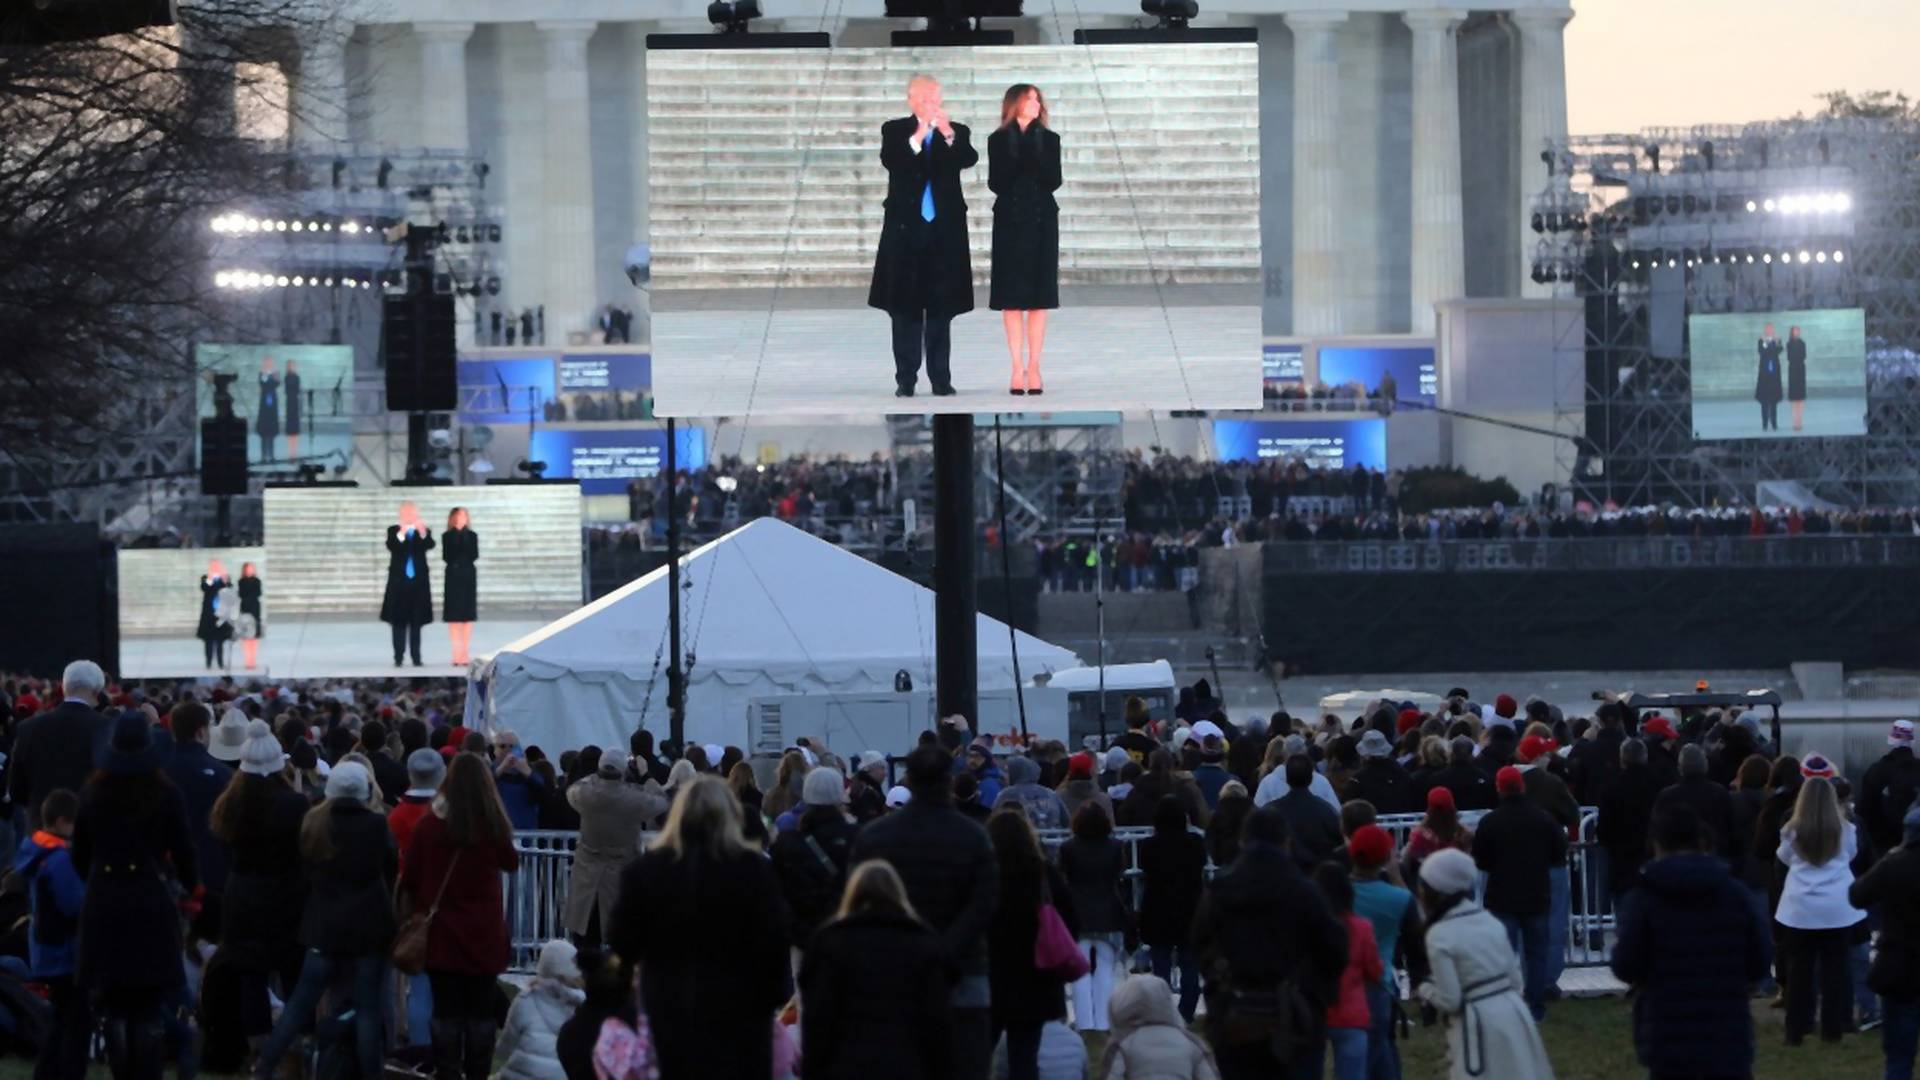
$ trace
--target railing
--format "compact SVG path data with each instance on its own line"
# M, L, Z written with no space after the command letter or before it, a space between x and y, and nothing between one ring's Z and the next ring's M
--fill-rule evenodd
M572 855L579 833L563 831L524 831L515 833L514 842L520 857L519 871L505 877L504 897L511 947L510 970L519 974L533 972L543 942L568 936L565 913ZM1614 925L1604 863L1596 840L1597 810L1582 809L1578 840L1569 848L1570 906L1565 965L1571 968L1606 966ZM1137 911L1144 885L1139 863L1139 843L1154 832L1150 827L1120 827L1113 834L1126 848L1125 876ZM1381 816L1377 823L1393 836L1397 860L1423 815L1402 814ZM1071 834L1066 830L1040 830L1040 839L1050 852L1057 849ZM1484 812L1461 812L1462 824L1475 825ZM652 839L651 834L642 834L641 846ZM1210 861L1206 872L1211 876L1215 869Z
M1286 573L1414 573L1716 569L1720 568L1879 567L1920 565L1920 537L1908 536L1642 537L1401 541L1271 542L1265 545L1267 568Z

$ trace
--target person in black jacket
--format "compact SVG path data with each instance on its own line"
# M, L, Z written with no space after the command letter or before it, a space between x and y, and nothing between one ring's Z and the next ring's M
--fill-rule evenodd
M921 74L908 82L907 95L911 115L886 122L881 129L880 159L888 174L888 192L868 303L891 316L897 397L913 397L923 356L934 395L954 395L949 364L951 319L974 308L962 173L979 161L967 125L951 122L944 108L939 82Z
M1288 758L1284 767L1288 793L1270 804L1285 818L1296 858L1304 865L1311 866L1327 859L1344 844L1339 813L1310 790L1314 769L1310 758L1305 755L1295 755Z
M800 1080L861 1080L882 1075L907 1080L946 1080L951 1076L948 959L942 940L917 917L899 875L885 861L873 860L853 868L836 916L817 932L800 970L802 1067Z
M1698 744L1689 744L1681 749L1678 761L1681 780L1658 795L1653 807L1653 815L1658 817L1662 809L1681 802L1693 807L1695 819L1706 832L1698 847L1703 851L1726 859L1736 876L1744 871L1744 855L1734 848L1735 826L1731 792L1708 777L1707 754Z
M1519 769L1510 766L1499 771L1495 781L1501 798L1499 806L1482 818L1474 833L1473 854L1476 864L1488 876L1483 907L1505 926L1516 954L1522 957L1527 1002L1537 1020L1544 1017L1547 992L1551 867L1564 864L1568 841L1567 832L1526 797L1524 778Z
M914 910L943 939L949 963L959 976L951 994L954 1073L961 1078L985 1076L992 1053L989 973L985 936L999 897L998 861L984 829L952 806L952 758L938 746L917 747L907 758L905 780L912 797L908 804L865 826L857 836L851 858L854 865L873 859L885 859L899 872Z
M1786 398L1790 404L1793 431L1798 432L1803 429L1804 409L1807 396L1807 347L1799 326L1791 326L1785 346L1787 365Z
M191 893L198 885L195 851L188 831L184 800L160 771L163 751L143 713L128 710L116 718L93 760L98 770L83 792L70 850L74 870L88 884L79 920L76 989L90 995L106 1025L108 1060L115 1078L158 1074L164 1061L165 1002L184 989L181 928L175 890Z
M1066 1016L1064 986L1054 974L1039 970L1034 959L1041 903L1051 902L1069 932L1080 937L1070 884L1060 870L1046 860L1025 810L1011 804L995 811L986 825L998 865L999 903L987 930L994 1043L1006 1034L1009 1080L1038 1080L1038 1056L1042 1027Z
M1597 723L1589 738L1579 740L1568 753L1569 776L1568 785L1580 806L1597 806L1606 787L1621 770L1620 748L1627 738L1624 728L1624 707L1610 701L1596 710Z
M1887 851L1898 845L1902 837L1902 822L1920 790L1920 761L1913 753L1914 727L1911 721L1899 720L1893 723L1888 738L1889 751L1866 770L1861 782L1856 805L1861 825L1876 850Z
M1450 764L1433 775L1433 786L1445 787L1452 793L1457 811L1463 812L1492 809L1496 802L1492 775L1476 765L1474 740L1464 735L1455 737L1449 745Z
M1078 942L1092 963L1089 974L1071 984L1077 1031L1108 1031L1107 1002L1126 972L1126 937L1129 924L1128 904L1123 894L1127 855L1124 845L1113 838L1113 823L1104 806L1090 802L1082 805L1072 820L1072 835L1057 851L1057 864L1070 888L1079 925Z
M442 602L442 616L448 627L453 664L464 667L470 660L473 625L477 618L477 583L476 564L480 555L477 535L470 526L469 512L463 506L450 510L446 529L441 536L441 551L445 566Z
M1771 935L1767 913L1715 852L1701 850L1700 840L1711 832L1688 800L1671 800L1656 810L1653 829L1656 858L1642 869L1642 884L1618 908L1619 937L1610 962L1615 975L1634 989L1634 1039L1637 1056L1652 1076L1731 1077L1752 1075L1755 1035L1749 1000L1750 987L1766 976L1771 960Z
M299 981L255 1064L255 1077L269 1079L294 1039L312 1022L320 998L338 982L347 986L353 1007L356 1057L361 1076L381 1076L383 1056L382 1002L388 955L397 927L392 898L398 873L398 853L384 817L369 809L376 792L371 774L357 762L342 762L333 768L326 784L326 799L307 813L301 829L300 845L311 889L302 913L300 940L306 951Z
M1316 1076L1323 1056L1325 1011L1334 1000L1348 954L1347 931L1318 890L1299 872L1287 847L1287 819L1270 804L1248 818L1239 859L1229 868L1217 874L1203 895L1194 921L1193 942L1208 970L1209 1035L1223 1080L1268 1080L1310 1064ZM1303 1000L1314 1024L1285 1060L1277 1056L1270 1029L1259 1020L1263 1003L1269 1016L1276 993Z
M836 769L821 767L809 772L803 784L803 809L795 828L780 833L771 850L772 863L794 921L794 941L804 950L814 934L834 913L842 898L856 829L843 810L846 799L845 785Z
M402 665L404 651L409 651L414 667L422 666L420 637L422 627L433 621L432 593L426 553L437 546L430 531L421 522L416 504L410 501L401 503L398 523L387 527L385 545L390 557L387 580L379 619L390 624L395 668Z
M1756 345L1757 361L1755 397L1760 406L1762 430L1778 430L1777 406L1783 395L1783 376L1781 362L1783 347L1776 335L1773 324L1768 323Z
M7 788L10 801L25 814L29 831L40 828L39 808L54 790L81 791L88 781L96 747L111 722L94 707L107 680L99 665L89 660L77 660L67 665L62 675L62 700L58 705L21 723L15 738L12 757L7 766Z
M1916 1051L1920 1049L1920 806L1904 816L1902 842L1850 886L1847 901L1859 909L1878 906L1882 918L1878 952L1866 975L1869 988L1880 997L1883 1022L1882 1035L1887 1077L1913 1076Z
M1190 944L1190 933L1204 883L1207 856L1203 839L1189 831L1184 803L1177 796L1163 796L1155 809L1152 835L1139 842L1136 856L1143 880L1139 930L1141 940L1149 947L1153 974L1174 986L1173 971L1177 960L1179 973L1179 1011L1190 1024L1196 1012L1201 990L1198 961Z
M371 764L375 785L383 803L389 807L397 806L410 786L406 767L387 752L388 732L387 726L379 720L368 720L362 726L360 734L360 746Z
M218 893L224 890L227 873L226 850L213 838L208 824L212 806L231 781L233 770L213 757L208 750L211 715L207 707L191 699L174 706L169 716L169 726L173 739L173 747L163 767L165 773L184 798L190 831L194 842L202 881L209 892Z
M1041 361L1049 310L1059 307L1059 209L1053 194L1062 184L1060 137L1049 128L1045 99L1038 87L1023 83L1011 86L1003 97L1001 124L988 138L989 188L994 194L990 307L1001 312L1012 361L1010 392L1016 396L1042 393Z
M1622 767L1601 792L1598 805L1597 837L1605 862L1609 889L1616 904L1638 884L1639 871L1648 856L1648 843L1653 805L1660 792L1646 763L1646 745L1636 738L1621 742L1620 753Z
M1370 802L1380 814L1412 813L1419 809L1411 776L1393 757L1393 746L1379 730L1370 730L1359 740L1358 749L1362 764L1350 783L1351 796Z
M768 860L742 837L739 805L722 779L702 775L680 789L664 827L652 846L625 867L607 938L616 953L639 966L641 1004L649 1019L663 1079L710 1077L716 1080L763 1080L772 1073L772 1014L790 997L789 930L777 880Z

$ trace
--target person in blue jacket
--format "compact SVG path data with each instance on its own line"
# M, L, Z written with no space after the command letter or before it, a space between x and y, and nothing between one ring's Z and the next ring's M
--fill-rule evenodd
M29 959L32 978L47 985L54 1014L51 1035L43 1042L34 1071L35 1080L84 1076L87 1066L87 1041L91 1030L84 996L75 987L76 942L85 886L73 864L69 848L79 804L75 793L59 788L48 795L40 807L41 828L21 841L14 869L27 884L30 906Z

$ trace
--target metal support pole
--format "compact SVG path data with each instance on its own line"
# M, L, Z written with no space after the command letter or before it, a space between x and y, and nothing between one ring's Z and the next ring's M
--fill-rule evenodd
M962 715L978 730L977 602L974 563L975 525L974 482L974 423L971 415L937 415L933 419L934 494L935 504L934 550L935 630L937 709L939 716Z
M680 550L680 535L676 486L677 474L677 436L675 419L668 417L664 477L665 481L667 525L666 530L669 590L669 643L670 657L668 673L669 736L684 756L685 723L681 641Z

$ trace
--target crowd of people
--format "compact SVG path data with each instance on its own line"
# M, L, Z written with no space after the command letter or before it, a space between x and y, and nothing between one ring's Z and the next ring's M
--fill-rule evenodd
M1453 1076L1551 1077L1540 1029L1557 995L1575 889L1616 914L1612 971L1635 990L1634 1049L1653 1076L1748 1076L1756 1052L1750 997L1773 994L1789 1044L1880 1028L1890 1076L1909 1076L1920 1031L1920 775L1909 721L1892 724L1887 754L1852 785L1821 755L1781 756L1754 714L1733 708L1671 718L1604 701L1589 719L1502 694L1483 706L1458 687L1432 712L1381 700L1352 722L1276 714L1235 723L1197 686L1167 722L1130 702L1124 732L1103 749L1036 743L1008 756L955 716L900 760L872 750L848 760L804 740L782 753L767 782L739 747L659 745L643 730L624 745L543 751L508 731L467 731L457 687L398 683L112 685L95 664L78 660L58 680L0 679L7 794L21 836L7 900L25 911L0 979L45 996L0 994L5 1011L41 1009L40 1032L38 1076L80 1076L96 1029L114 1076L161 1076L166 1065L273 1077L296 1052L356 1076L407 1065L444 1077L973 1077L1053 1078L1124 1077L1398 1077L1402 1016L1445 1024ZM511 948L502 891L519 864L518 832L574 830L563 938L542 946L534 979L509 996L501 982ZM1379 823L1387 814L1422 815L1402 841Z

